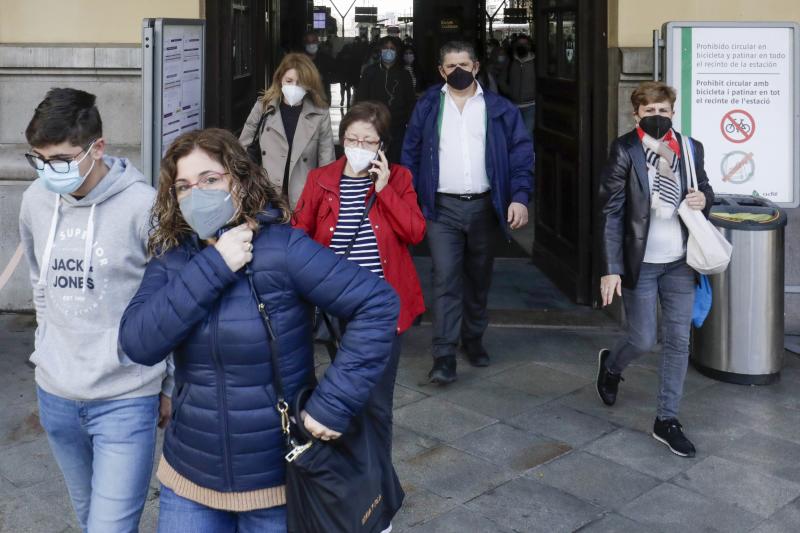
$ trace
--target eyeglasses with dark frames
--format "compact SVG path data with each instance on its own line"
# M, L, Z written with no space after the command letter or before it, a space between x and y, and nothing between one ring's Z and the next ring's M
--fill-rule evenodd
M38 171L44 170L45 166L49 166L54 173L64 174L70 172L70 165L73 161L78 163L82 162L97 139L91 141L88 145L75 155L68 159L57 157L46 159L35 153L29 152L24 154L26 159L31 166ZM75 161L83 152L87 153L79 160Z
M343 141L344 141L345 146L352 147L358 147L369 150L373 150L377 149L380 143L380 140L376 140L360 139L353 137L344 137Z

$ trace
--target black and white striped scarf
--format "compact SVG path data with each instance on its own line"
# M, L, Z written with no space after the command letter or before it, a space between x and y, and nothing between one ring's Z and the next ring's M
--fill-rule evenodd
M651 208L655 211L658 218L671 218L675 213L680 203L682 190L680 182L679 165L679 157L668 145L645 134L642 140L648 167L655 170L655 178L651 193Z

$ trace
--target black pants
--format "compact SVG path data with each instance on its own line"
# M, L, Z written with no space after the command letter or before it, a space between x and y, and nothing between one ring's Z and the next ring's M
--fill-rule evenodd
M437 221L427 220L427 236L433 264L433 344L432 351L434 358L455 355L459 337L463 345L480 342L488 324L487 303L493 268L492 239L496 234L497 221L490 196L467 201L441 195L436 196Z
M386 455L387 459L384 464L388 469L392 464L392 452L393 396L398 368L401 349L401 335L396 335L393 342L391 357L382 376L376 384L365 407L375 422L374 427L384 447L380 452ZM383 474L385 481L383 489L384 507L394 508L399 506L404 497L402 490L399 483L392 483L396 478L391 476L388 470ZM394 515L387 510L382 519L382 529L388 528Z
M393 125L390 130L391 141L386 152L387 159L391 163L399 163L400 161L406 126L404 122L403 124ZM394 117L392 119L394 122Z

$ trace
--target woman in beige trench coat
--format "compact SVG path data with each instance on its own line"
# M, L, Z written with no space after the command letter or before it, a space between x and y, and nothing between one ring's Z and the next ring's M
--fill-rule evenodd
M284 57L273 76L272 84L256 102L247 119L239 139L246 148L254 139L260 120L264 116L259 142L261 149L262 163L272 184L287 198L293 211L303 190L309 170L334 162L334 145L330 117L319 73L313 63L304 54L289 54Z

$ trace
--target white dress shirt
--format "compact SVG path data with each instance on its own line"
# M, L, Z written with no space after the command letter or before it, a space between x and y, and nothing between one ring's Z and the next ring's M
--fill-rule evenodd
M461 112L449 92L448 86L446 83L442 89L444 96L441 132L439 142L439 175L438 192L454 194L477 194L489 191L490 185L486 170L486 161L485 157L487 120L483 90L479 83L474 95L467 99Z

